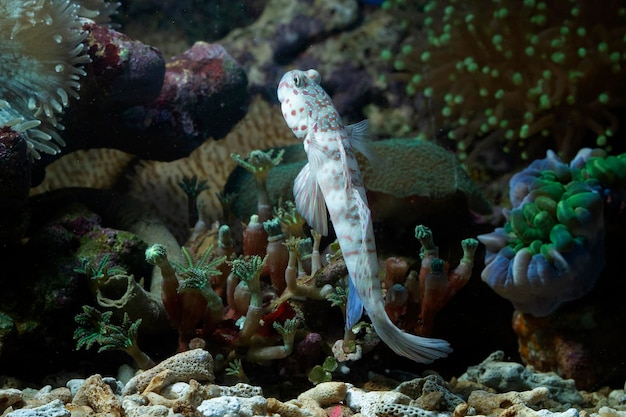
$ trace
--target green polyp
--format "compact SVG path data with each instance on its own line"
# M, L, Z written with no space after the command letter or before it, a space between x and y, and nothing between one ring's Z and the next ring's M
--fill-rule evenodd
M598 44L598 51L603 53L608 51L608 44L606 42L602 42Z
M563 35L567 35L569 32L569 27L567 26L562 26L560 29L560 34Z
M494 126L498 124L498 118L495 116L490 116L487 121L487 122L490 126Z
M565 189L563 185L557 182L545 182L537 187L537 188L532 191L535 196L542 196L553 199L555 201L559 201L564 193Z
M550 241L551 241L557 251L561 252L566 252L572 250L575 242L574 238L569 231L565 225L561 224L556 224L551 230L549 234Z
M501 129L505 129L508 125L508 120L504 119L499 121L499 126Z
M579 37L585 37L586 35L586 28L581 26L582 27L577 28L576 33Z
M556 52L551 55L551 60L555 63L560 64L564 62L565 60L565 54L562 52Z
M549 263L553 263L554 259L552 253L554 249L553 245L551 244L543 244L540 249L540 253Z
M442 273L444 269L444 262L443 260L438 258L434 258L431 262L431 273Z
M464 99L462 95L456 95L454 98L454 103L457 104L461 104L463 103Z
M602 147L606 146L607 144L607 137L604 135L599 135L596 139L596 145Z
M487 97L488 95L488 90L485 88L480 88L479 93L480 96L483 97Z
M459 118L458 122L460 126L466 126L469 121L469 119L465 117L460 117L462 118Z
M524 6L526 7L530 7L530 8L534 7L535 3L535 1L533 0L524 0L523 3Z
M451 116L452 112L452 109L450 107L446 106L442 108L441 112L442 116L447 117Z
M501 45L503 40L503 36L499 34L497 34L493 35L491 42L492 40L493 45L498 46L500 46Z
M497 69L492 69L490 73L491 77L493 78L497 78L499 75L499 70Z
M420 56L420 58L422 62L426 62L430 59L431 55L429 51L424 51Z
M577 7L572 7L572 9L570 11L571 15L574 16L579 16L580 12L580 9Z
M422 81L422 75L420 74L414 74L411 79L411 83L417 85L419 85Z
M482 133L486 133L490 131L489 125L486 123L481 123L479 129Z
M432 87L428 87L424 89L423 93L425 97L429 98L433 96L433 89Z
M550 46L554 48L558 48L562 46L564 41L562 40L564 39L556 38L554 39L552 39L550 43Z
M514 138L516 134L514 130L510 129L508 129L505 133L504 135L507 140L510 140Z
M542 211L549 213L553 218L556 214L557 202L551 198L546 196L539 196L535 198L534 204Z
M539 108L543 110L549 109L551 106L550 100L548 95L546 94L542 94L539 98Z
M527 56L533 56L535 51L534 52L534 48L531 46L527 46L524 51Z
M447 134L448 139L452 140L456 140L457 139L456 135L454 131L448 131ZM460 141L458 145L457 143L457 150L463 150L458 148L460 148L459 146L461 142Z
M525 124L520 127L520 129L519 134L520 138L525 138L528 136L529 130L529 126L526 124Z
M401 49L401 53L404 55L407 55L413 52L413 47L412 45L404 44Z
M609 57L612 62L619 62L620 58L620 53L618 52L614 52L610 54Z
M514 85L519 86L522 84L523 78L521 73L517 72L515 72L512 77L512 82L513 80Z
M556 223L556 222L552 215L546 211L540 211L533 217L532 222L533 227L536 229L542 238L542 239L546 239L549 235L550 231Z
M391 60L392 56L392 54L391 50L387 49L383 49L381 52L380 56L382 60L387 61Z
M528 248L533 255L540 253L541 247L545 244L540 240L533 240L528 246Z
M486 75L487 74L489 73L490 69L490 67L488 66L484 66L481 68L481 72Z
M405 68L405 63L401 60L395 60L393 64L395 70L400 71L404 70Z
M445 7L444 12L444 14L449 15L451 15L454 11L455 10L454 7L449 5L450 6Z
M604 92L598 96L598 101L603 104L608 104L609 102L610 97L608 93Z
M587 52L585 48L584 47L580 47L577 52L577 54L579 58L583 58L585 57Z
M509 221L510 223L511 229L519 239L523 242L527 244L534 240L541 239L541 237L537 231L530 226L525 215L524 214L522 209L513 209L510 213L510 217Z

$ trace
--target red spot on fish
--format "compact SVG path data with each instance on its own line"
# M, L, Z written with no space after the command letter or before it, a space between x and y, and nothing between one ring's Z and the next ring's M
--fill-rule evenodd
M304 108L302 107L300 107L299 110L300 113L303 113L304 112Z
M302 125L300 129L304 131L305 130L307 129L307 125Z
M297 126L295 126L291 129L294 131L298 131L299 130Z
M292 110L291 113L291 115L295 116L296 115L296 111L294 110Z

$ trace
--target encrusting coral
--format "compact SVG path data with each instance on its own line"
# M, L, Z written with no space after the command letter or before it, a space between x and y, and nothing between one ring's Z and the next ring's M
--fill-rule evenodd
M400 12L399 17L406 20L408 35L404 43L397 51L386 50L382 57L391 61L399 79L404 81L408 95L422 95L420 120L428 120L432 127L424 131L446 129L448 139L456 142L457 155L472 161L484 150L501 145L506 152L518 151L523 158L537 157L537 153L552 147L562 156L569 158L580 148L584 136L590 133L596 141L586 144L610 148L610 140L615 134L619 124L615 110L623 105L626 96L624 63L626 59L626 44L623 39L626 28L626 9L621 1L606 1L601 9L591 0L562 0L551 2L539 0L509 1L483 1L435 0L420 4L396 0L388 0L384 7Z

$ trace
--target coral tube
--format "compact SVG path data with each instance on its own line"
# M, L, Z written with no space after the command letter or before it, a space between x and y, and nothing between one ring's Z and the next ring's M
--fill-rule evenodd
M280 221L276 218L264 222L263 225L268 235L267 253L267 267L269 270L270 282L280 295L286 287L284 275L289 261L289 253L284 244L285 238Z

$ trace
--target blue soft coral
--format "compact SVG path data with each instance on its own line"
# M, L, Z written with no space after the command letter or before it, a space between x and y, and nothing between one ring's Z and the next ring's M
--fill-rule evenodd
M553 312L564 302L580 298L593 288L604 266L604 225L602 200L598 181L592 178L584 178L582 174L585 163L594 155L592 151L585 149L580 152L570 165L563 164L551 150L545 159L535 161L527 168L511 178L510 187L511 211L504 211L507 223L493 232L478 237L487 249L482 279L500 295L513 303L516 309L537 316L545 316Z

